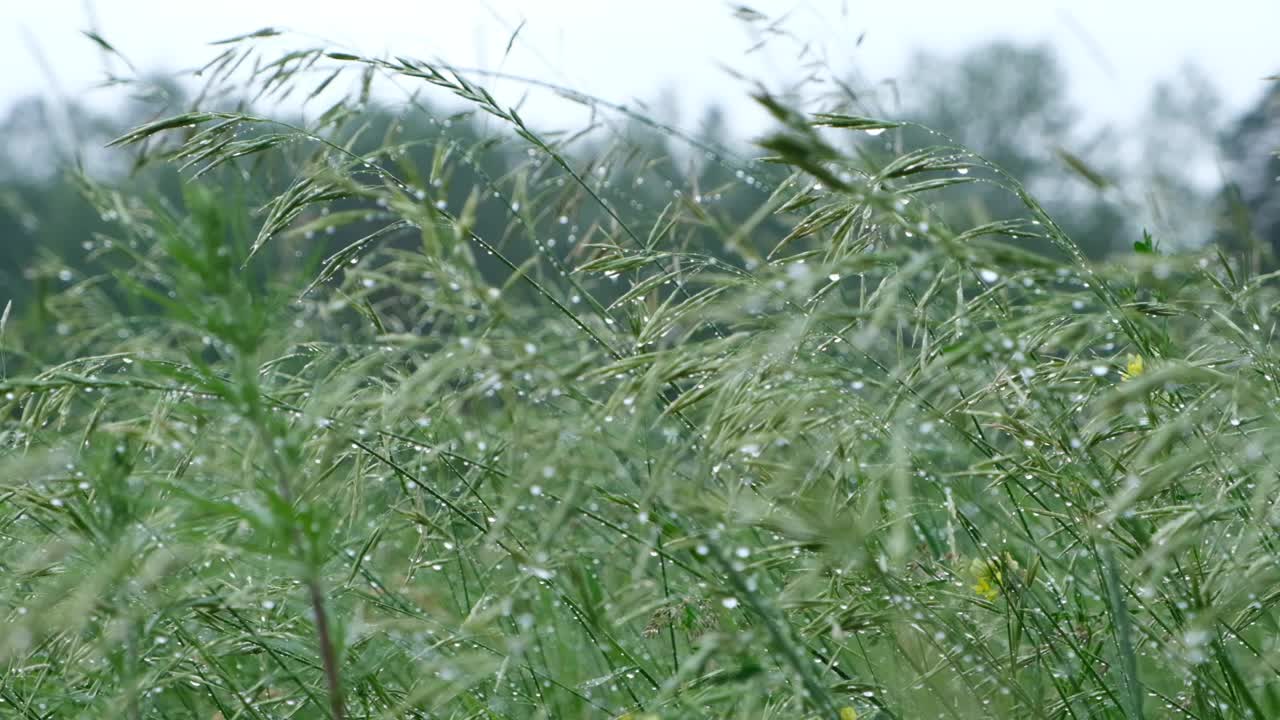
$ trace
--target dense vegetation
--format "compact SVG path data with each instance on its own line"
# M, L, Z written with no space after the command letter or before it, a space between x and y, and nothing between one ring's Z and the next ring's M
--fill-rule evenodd
M132 129L113 144L143 167L179 169L183 182L106 183L74 175L101 224L73 264L53 252L30 266L31 298L5 307L0 326L0 704L14 718L240 718L1265 718L1280 715L1276 448L1280 361L1272 344L1279 296L1247 239L1175 254L1135 232L1128 252L1100 262L1005 168L913 122L872 118L845 103L803 111L761 89L756 98L778 121L753 160L628 109L572 94L608 119L609 138L544 133L465 74L432 63L307 50L267 57L256 34L234 42L205 70L211 100ZM327 93L352 73L357 89L313 117L286 121L225 99ZM475 138L418 96L451 94L504 130ZM402 114L372 109L369 87L380 81L413 88ZM973 214L970 192L1005 203L998 217Z

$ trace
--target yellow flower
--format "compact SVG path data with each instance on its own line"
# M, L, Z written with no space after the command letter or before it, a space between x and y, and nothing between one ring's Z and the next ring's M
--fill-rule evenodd
M1006 553L1002 564L997 558L976 558L971 562L969 570L976 582L973 586L974 592L989 601L994 601L999 597L1004 583L1002 568L1007 567L1016 570L1019 565Z
M974 592L990 601L994 601L999 595L999 589L998 585L1000 574L998 568L993 567L993 563L979 558L975 558L972 562L969 569L976 582L973 588Z
M857 720L857 712L852 706L846 706L839 709L839 716L840 720Z
M1144 372L1144 360L1141 355L1133 354L1129 354L1127 360L1126 371L1121 373L1123 379L1131 379L1140 375Z

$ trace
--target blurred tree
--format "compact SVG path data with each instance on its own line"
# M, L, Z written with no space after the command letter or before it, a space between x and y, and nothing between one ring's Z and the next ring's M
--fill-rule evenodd
M1141 223L1171 247L1192 247L1202 245L1211 238L1213 225L1214 185L1220 182L1219 161L1220 155L1221 101L1210 79L1196 66L1188 64L1182 67L1174 78L1161 82L1154 88L1146 111L1132 135L1140 141L1139 154L1127 184L1143 189Z
M74 107L63 113L55 112L49 102L36 98L24 98L14 104L0 122L0 304L23 293L27 285L24 273L39 250L55 256L70 257L80 253L79 247L101 224L97 214L81 197L74 183L63 171L75 162L78 137L87 145L101 147L108 137L105 120L81 107Z
M955 58L931 52L918 52L910 61L901 86L906 89L904 116L940 133L961 146L973 150L1028 187L1090 256L1098 257L1127 246L1132 228L1126 213L1105 197L1103 180L1119 171L1114 158L1103 163L1100 151L1114 141L1105 128L1086 138L1079 126L1080 114L1068 97L1067 74L1053 49L1047 45L1023 45L1002 41L969 49ZM1026 210L1014 195L989 183L960 186L950 193L951 220L971 224L1023 216ZM1092 179L1085 183L1064 159L1064 153L1080 166L1087 166ZM918 141L933 144L944 140L925 137ZM961 218L954 208L964 208Z
M1257 104L1236 122L1222 140L1228 181L1220 195L1221 217L1217 238L1220 243L1233 249L1247 251L1253 270L1274 269L1280 265L1280 184L1280 108L1280 83L1273 83Z
M1046 45L1022 46L1004 41L975 48L957 57L944 56L931 52L918 52L909 63L902 86L906 89L907 115L974 150L1024 182L1031 183L1053 172L1055 147L1071 143L1079 114L1066 96L1067 77L1054 51Z

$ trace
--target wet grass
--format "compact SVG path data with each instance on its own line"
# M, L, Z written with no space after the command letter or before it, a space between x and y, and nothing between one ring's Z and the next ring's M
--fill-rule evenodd
M121 138L159 162L183 164L190 179L180 202L86 186L115 229L90 245L104 273L63 278L45 328L8 322L0 397L0 708L20 718L1104 718L1265 718L1280 715L1277 643L1277 372L1274 286L1211 249L1171 256L1144 239L1132 254L1093 264L1016 180L936 135L833 107L807 113L759 93L780 128L758 145L771 162L750 161L650 120L638 124L724 169L730 183L703 189L620 141L583 150L575 136L541 133L477 82L435 64L308 50L263 63L237 86L243 95L330 92L333 70L365 79L310 121L287 122L228 108L164 119ZM381 81L450 95L490 115L525 161L502 177L477 171L480 149L432 139L428 170L403 152L418 140L389 134L369 152L346 142L362 125L368 84ZM1022 199L1023 216L974 226L949 224L939 198L977 182ZM347 249L306 271L283 262L328 228L361 222L371 229ZM234 42L206 72L213 87L255 52L262 35ZM68 361L32 368L22 336L58 335ZM730 219L716 202L737 192L754 199L753 215ZM604 115L635 124L638 112L576 95ZM288 171L276 188L252 171L267 159ZM480 235L477 217L502 215L501 235ZM459 204L454 169L470 172ZM636 178L669 190L642 196Z

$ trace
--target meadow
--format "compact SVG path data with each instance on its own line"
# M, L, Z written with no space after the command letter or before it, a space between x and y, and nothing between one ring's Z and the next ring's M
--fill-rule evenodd
M269 56L260 32L227 43L202 76L245 97L311 96L332 103L303 122L254 113L218 94L120 136L112 151L183 173L180 197L81 180L110 230L84 241L96 272L71 271L49 257L33 270L53 287L34 310L8 303L0 330L0 715L14 718L760 719L947 718L1268 718L1280 716L1277 422L1276 285L1252 263L1214 245L1171 253L1149 234L1102 262L1091 258L1015 177L928 129L839 107L799 108L761 88L755 98L776 123L748 154L712 147L638 111L559 88L565 99L675 144L726 178L716 187L693 186L676 163L649 163L642 146L549 133L486 90L484 78L413 58L371 58L313 48ZM517 170L495 177L475 169L483 148L382 128L367 149L371 84L406 87L406 114L430 93L486 116L500 143L524 155ZM1019 216L970 223L952 210L971 186L1017 199ZM311 249L337 228L361 228L358 239L319 257ZM24 347L52 342L61 359L38 365ZM746 218L721 212L730 195L752 203Z

